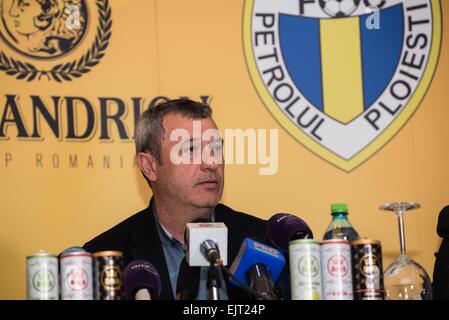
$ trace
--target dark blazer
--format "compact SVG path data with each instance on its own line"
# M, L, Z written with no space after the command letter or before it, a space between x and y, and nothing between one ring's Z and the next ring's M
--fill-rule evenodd
M160 298L164 300L170 300L174 299L173 292L163 251L156 227L152 209L153 198L149 206L144 210L135 214L107 231L101 234L85 244L84 247L88 252L93 252L109 250L114 250L123 252L124 258L124 267L133 260L140 259L146 260L152 263L158 271L161 277L161 284L162 288ZM261 242L269 244L265 234L265 221L261 219L239 212L237 212L222 204L218 204L215 209L215 216L216 222L222 222L228 227L228 262L230 265L237 255L240 248L241 244L245 237L252 237ZM243 290L229 283L229 279L225 279L228 293L230 299L250 299L249 295Z

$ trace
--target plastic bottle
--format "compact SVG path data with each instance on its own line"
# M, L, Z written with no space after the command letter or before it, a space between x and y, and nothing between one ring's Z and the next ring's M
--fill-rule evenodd
M348 208L347 204L341 203L336 203L331 205L331 211L332 219L328 227L323 236L323 240L334 239L342 239L350 241L356 240L360 238L358 233L351 224L348 219Z

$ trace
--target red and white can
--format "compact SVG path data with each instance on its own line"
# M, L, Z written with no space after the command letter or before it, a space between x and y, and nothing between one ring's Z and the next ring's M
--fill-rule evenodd
M61 300L93 300L93 286L92 263L92 254L85 252L75 252L64 255L60 258L61 274Z
M323 300L353 300L352 264L351 261L351 247L349 241L338 239L331 239L320 242L320 246L323 288Z

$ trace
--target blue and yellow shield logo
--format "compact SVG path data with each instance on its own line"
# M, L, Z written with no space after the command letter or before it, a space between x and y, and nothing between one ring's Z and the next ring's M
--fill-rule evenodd
M389 141L416 111L429 86L437 64L441 40L441 11L439 0L247 0L245 4L244 25L244 41L246 58L250 73L256 88L263 101L277 121L295 138L316 154L345 171L350 171L362 163Z

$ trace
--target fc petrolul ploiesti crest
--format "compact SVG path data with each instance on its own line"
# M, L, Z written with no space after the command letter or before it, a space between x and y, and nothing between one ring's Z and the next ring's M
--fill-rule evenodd
M441 40L441 10L439 0L247 0L245 4L244 21L244 46L248 67L255 86L264 103L275 118L290 134L316 154L345 171L350 171L362 163L389 141L416 111L430 84L437 65Z
M82 0L0 0L0 70L11 76L30 81L36 80L67 81L80 77L100 62L110 41L112 24L111 11L108 0L98 0L94 1Z

